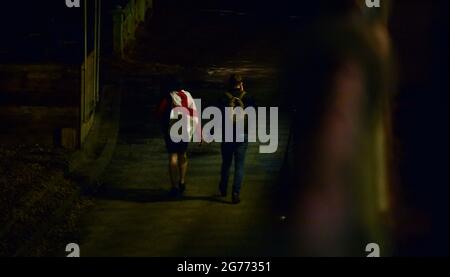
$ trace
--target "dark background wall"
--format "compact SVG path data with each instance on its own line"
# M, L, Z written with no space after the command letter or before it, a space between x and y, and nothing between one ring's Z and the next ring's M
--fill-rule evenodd
M2 4L2 15L0 18L0 24L2 32L2 42L0 45L0 59L1 63L9 62L13 63L22 62L26 63L39 62L51 62L49 61L79 63L82 59L82 41L83 37L82 16L82 9L68 9L65 5L65 1L9 1Z
M448 75L449 77L448 60L449 47L448 40L448 1L444 0L440 1L397 0L393 8L390 27L397 58L399 75L398 94L394 103L395 151L402 194L401 199L409 209L400 219L410 223L405 226L404 240L417 241L403 248L404 253L419 255L448 254L448 189L449 185L448 174L448 138L448 106L449 100Z

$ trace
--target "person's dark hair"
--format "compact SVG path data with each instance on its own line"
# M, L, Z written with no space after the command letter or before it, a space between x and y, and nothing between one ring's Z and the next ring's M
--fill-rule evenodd
M180 91L183 87L182 81L176 76L174 75L170 75L163 79L161 89L163 94L168 94L174 91Z
M237 74L232 74L229 79L228 82L228 88L231 90L235 89L239 84L243 83L243 77L241 75Z

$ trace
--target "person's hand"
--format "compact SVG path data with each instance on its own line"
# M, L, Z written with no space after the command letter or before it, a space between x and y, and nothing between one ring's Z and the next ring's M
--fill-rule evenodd
M202 138L202 139L199 145L200 145L200 147L206 144L210 144L210 142L206 141Z

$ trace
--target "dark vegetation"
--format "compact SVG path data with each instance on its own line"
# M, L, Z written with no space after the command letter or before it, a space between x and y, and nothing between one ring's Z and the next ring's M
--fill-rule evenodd
M65 177L68 166L69 153L60 150L50 149L37 145L33 146L20 146L13 148L0 147L0 256L59 256L64 255L65 245L76 240L78 233L76 226L81 214L89 205L89 201L81 198L78 187L74 182Z

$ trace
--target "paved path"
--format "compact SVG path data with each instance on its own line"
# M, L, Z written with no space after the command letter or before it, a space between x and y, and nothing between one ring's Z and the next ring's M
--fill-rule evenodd
M104 188L95 198L95 207L84 219L84 234L81 247L84 256L219 256L272 255L270 248L276 241L271 232L276 220L271 211L272 190L278 179L288 133L287 122L284 114L280 113L280 144L276 154L258 154L258 144L250 144L246 165L246 170L241 205L231 205L229 199L216 198L220 167L220 145L216 143L200 146L191 144L187 192L182 200L172 201L165 196L169 188L169 178L167 170L167 156L157 123L150 113L156 104L158 89L158 77L144 71L123 73L122 88L121 128L117 148L102 180ZM229 73L239 69L248 78L248 90L254 95L261 106L278 106L277 69L264 35L245 40L232 51L211 57L210 61L202 60L191 66L201 73L187 80L188 87L196 98L202 98L204 105L213 104L223 91L222 86L223 81ZM155 47L149 44L162 38L154 33L155 40L150 40L154 27L148 27L142 35L133 59L145 64L164 61L152 60L143 49ZM185 66L183 71L189 71L191 67ZM193 23L190 28L199 27Z

